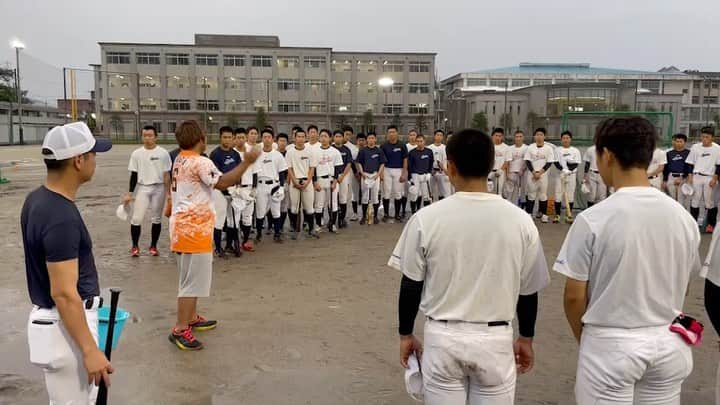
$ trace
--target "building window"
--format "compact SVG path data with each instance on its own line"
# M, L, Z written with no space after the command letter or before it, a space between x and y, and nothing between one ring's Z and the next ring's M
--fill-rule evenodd
M660 92L660 81L658 80L643 80L641 84L641 87L645 89L650 91L651 94L659 94Z
M218 87L218 83L216 78L208 77L205 76L201 77L197 77L196 82L196 86L202 89L217 89Z
M167 129L168 133L175 133L177 128L177 124L178 123L170 121L172 122L167 122Z
M351 86L350 82L333 82L334 86L335 86L335 90L337 94L350 94L351 92Z
M236 90L245 89L246 84L245 79L238 78L234 77L226 77L224 81L224 88L227 89L232 89Z
M228 99L230 100L225 100L225 111L230 112L242 112L247 111L247 103L248 102L235 99Z
M169 53L167 54L166 55L166 64L169 65L189 65L189 54L181 53Z
M333 104L331 108L331 111L335 112L346 113L350 111L350 106L347 104Z
M519 117L521 110L520 104L518 104L516 110L517 110L517 114Z
M162 122L155 121L157 122L153 122L152 124L155 128L157 132L158 133L162 133Z
M142 98L141 101L140 106L141 110L155 111L159 109L159 104L160 106L159 100L154 98Z
M299 102L285 102L282 101L278 102L278 111L281 112L291 113L294 112L300 112L300 106Z
M107 52L106 57L106 62L109 64L130 64L130 52Z
M383 104L383 114L401 114L402 112L402 104Z
M223 59L224 66L235 66L240 67L245 66L245 57L242 55L225 55L224 54Z
M714 89L718 89L718 87L720 83L720 82L716 81L713 81L711 86L713 90Z
M392 86L391 94L392 93L398 94L402 93L403 89L403 83L394 83Z
M404 68L404 62L402 61L387 61L387 60L383 62L383 72L403 72Z
M485 86L487 82L486 79L468 79L467 82L468 82L468 86Z
M123 97L122 97L118 99L111 99L113 98L108 99L109 107L110 105L110 110L117 111L129 111L131 107L130 104L129 100Z
M691 103L694 104L699 104L699 96L692 96L692 98Z
M252 67L272 67L272 56L258 55L253 55L252 58Z
M325 86L326 82L323 80L305 80L305 85L306 87L310 87L314 89L317 88L322 88Z
M160 53L136 53L137 64L154 65L160 65Z
M358 60L357 63L357 70L360 72L373 72L377 71L377 63L374 61L362 61Z
M430 70L430 62L409 62L409 71L412 72L429 72Z
M420 104L409 104L408 107L408 113L411 114L424 114L422 115L428 114L428 105L424 103Z
M358 82L357 84L358 90L358 94L375 94L377 90L377 87L375 82Z
M718 97L716 96L705 96L704 101L705 104L717 104L718 102Z
M288 57L278 57L277 59L277 63L279 68L298 68L299 66L299 57L295 56L290 56Z
M124 75L116 74L109 76L109 87L112 88L127 88L130 86L129 77Z
M195 61L196 65L203 66L217 66L218 62L218 58L217 55L207 54L199 54L195 55Z
M191 108L190 100L186 99L168 99L167 104L167 109L170 111L189 111Z
M696 89L700 89L700 81L694 81L693 84L693 88Z
M140 76L139 83L140 87L153 88L160 87L160 77L158 76L153 76L148 75L144 76Z
M321 102L305 102L304 104L304 108L305 112L318 113L320 113L325 112L325 108L326 104Z
M332 62L332 71L341 72L348 72L352 70L352 65L350 61L346 60L342 61L334 60Z
M504 88L508 86L508 79L490 79L489 84L492 87L499 87Z
M410 83L409 86L409 92L412 93L428 94L430 90L430 88L429 84L425 83Z
M530 86L530 80L528 79L512 79L512 86L515 87L525 87Z
M320 69L324 69L326 64L326 58L324 57L309 56L305 56L304 59L305 68Z
M298 91L300 88L300 81L298 80L284 80L280 79L282 80L278 80L277 85L278 90L283 91Z
M219 104L218 100L197 100L196 107L197 105L197 110L203 111L207 110L208 111L219 111Z
M496 115L496 106L497 105L493 104L492 109L492 114L495 115Z
M189 88L190 86L190 82L188 77L184 76L179 76L175 75L173 76L169 76L167 79L167 87L170 88Z

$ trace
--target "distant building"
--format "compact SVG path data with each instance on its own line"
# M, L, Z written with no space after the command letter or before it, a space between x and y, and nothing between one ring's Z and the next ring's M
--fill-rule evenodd
M64 124L65 120L61 111L56 108L38 104L23 104L22 108L23 140L25 144L41 144L48 130L55 126ZM18 144L20 137L18 114L18 106L16 103L0 102L0 145Z
M93 99L77 99L78 118L82 118L90 114L95 112L95 103ZM71 114L71 100L57 99L57 108L66 114Z

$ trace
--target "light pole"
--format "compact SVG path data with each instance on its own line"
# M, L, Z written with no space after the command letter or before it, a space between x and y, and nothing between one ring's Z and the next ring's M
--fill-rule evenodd
M383 77L378 80L378 84L382 89L383 87L384 95L384 101L383 110L387 104L388 91L389 87L391 89L394 84L394 80L392 78L388 77ZM384 113L386 116L386 121L387 119L388 113ZM392 109L388 110L392 112Z
M19 136L19 144L22 145L24 144L24 139L22 119L22 94L20 86L20 75L19 54L20 50L25 48L25 45L21 41L17 39L12 39L11 46L15 48L16 58L16 79L15 77L16 85L16 94L18 105L18 114Z

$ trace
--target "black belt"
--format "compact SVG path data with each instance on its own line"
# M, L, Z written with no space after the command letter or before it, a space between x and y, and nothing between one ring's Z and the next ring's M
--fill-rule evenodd
M683 176L684 176L684 173L670 173L669 175L674 177Z
M707 177L712 176L712 175L700 173L693 173L693 175L698 175Z
M271 185L276 183L277 182L273 180L269 180L267 181L261 181L262 184Z
M489 327L506 326L510 325L508 321L492 321L488 322L469 322L467 323L471 323L483 325L487 325ZM430 319L437 322L443 322L447 323L449 321L445 320L437 320L430 317L427 317Z
M596 170L592 170L592 168L590 171L597 174L600 172Z
M654 175L656 176L648 176L648 178L649 180L654 179L658 177L658 175Z
M319 176L319 178L324 179L330 178L332 176L328 175L323 175L325 176Z
M244 188L252 187L252 185L242 185L239 187Z

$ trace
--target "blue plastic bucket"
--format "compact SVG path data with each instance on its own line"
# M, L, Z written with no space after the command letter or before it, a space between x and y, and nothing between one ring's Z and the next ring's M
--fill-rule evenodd
M98 328L98 345L100 350L104 351L107 337L109 321L110 309L109 307L102 307L98 309L98 317L99 321ZM126 320L130 317L130 313L118 307L117 309L116 316L113 339L112 342L112 350L116 349L119 338L123 330Z

